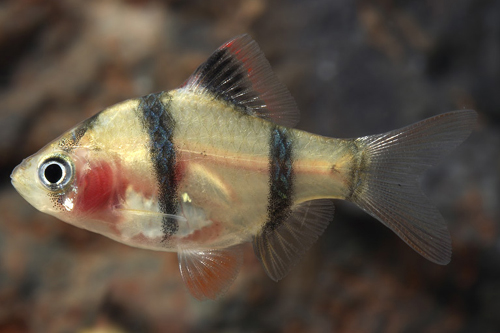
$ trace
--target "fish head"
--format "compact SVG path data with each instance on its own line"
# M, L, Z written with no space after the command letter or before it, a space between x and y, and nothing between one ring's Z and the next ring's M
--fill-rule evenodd
M64 137L55 140L36 153L22 161L13 171L11 175L11 183L23 198L39 211L61 218L61 214L73 211L73 206L71 193L75 193L77 189L76 182L76 166L81 164L77 156L73 152L62 149L62 144L65 140L65 135Z
M89 182L90 162L95 159L95 149L92 145L91 136L87 131L89 120L80 124L53 141L31 156L23 160L13 171L11 175L11 183L22 197L38 210L56 217L66 222L82 227L79 223L89 213L78 208L78 203L82 201L82 195Z

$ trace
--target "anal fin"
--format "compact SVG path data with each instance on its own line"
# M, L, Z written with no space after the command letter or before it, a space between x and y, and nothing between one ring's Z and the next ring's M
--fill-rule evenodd
M261 262L268 276L275 281L277 281L285 277L300 258L312 245L323 232L333 218L334 208L332 201L327 199L321 199L302 203L293 207L291 214L285 221L275 228L270 228L265 225L259 233L254 237L253 244L254 252Z
M202 250L180 249L178 253L179 266L182 278L186 286L193 296L199 300L214 299L218 298L226 292L236 277L241 267L243 260L242 245L237 245L228 248L208 250Z

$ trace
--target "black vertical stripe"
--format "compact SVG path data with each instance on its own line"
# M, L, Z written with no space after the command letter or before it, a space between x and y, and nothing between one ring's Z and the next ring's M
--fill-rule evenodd
M279 227L291 215L291 207L293 203L293 182L294 178L293 167L293 154L292 143L288 135L287 129L276 126L272 128L270 138L270 190L268 200L268 219L264 227L263 231L272 231Z
M150 141L150 154L155 171L158 184L159 208L162 213L176 215L178 204L177 195L177 182L175 169L176 165L176 153L173 140L173 136L175 125L175 121L169 112L169 103L165 104L161 101L162 93L158 94L150 94L141 98L139 108L142 113L143 119L143 125L149 135ZM179 228L177 220L165 217L164 216L162 228L164 233L164 240L175 233Z

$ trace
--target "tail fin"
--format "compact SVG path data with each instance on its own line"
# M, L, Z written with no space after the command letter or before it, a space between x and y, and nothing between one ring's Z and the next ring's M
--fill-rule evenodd
M444 155L456 147L468 137L476 122L477 113L468 109L442 114L403 128L383 134L363 137L356 140L361 146L366 145L364 159L366 167L359 172L357 184L350 200L391 229L410 246L424 257L435 263L445 265L451 260L451 239L444 220L436 208L430 204L419 188L418 178L426 169L440 161Z

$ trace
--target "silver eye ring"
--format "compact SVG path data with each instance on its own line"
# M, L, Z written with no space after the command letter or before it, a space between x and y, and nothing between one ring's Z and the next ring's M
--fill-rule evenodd
M63 157L62 155L54 155L42 161L38 169L38 175L41 182L45 187L52 191L59 191L65 188L70 182L73 178L74 169L72 164L67 157Z

